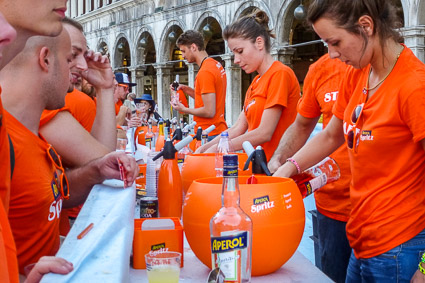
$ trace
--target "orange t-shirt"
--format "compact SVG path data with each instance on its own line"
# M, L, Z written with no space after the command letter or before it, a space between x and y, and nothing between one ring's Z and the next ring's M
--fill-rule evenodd
M3 108L1 100L1 95L0 98L0 160L3 162L0 162L0 173L3 175L0 179L0 199L7 213L8 210L10 195L11 168L9 139L7 134L6 127L6 120L3 114ZM0 95L1 93L1 87L0 89Z
M270 141L263 144L261 144L269 161L277 147L283 134L295 119L297 113L296 109L298 101L300 97L300 89L297 78L291 68L276 60L263 76L256 76L247 91L243 109L248 123L248 131L255 129L260 125L262 116L265 109L279 105L284 107L278 123Z
M70 112L81 125L90 133L96 116L96 105L94 101L89 96L82 92L74 88L74 90L66 95L65 100L65 106L68 107Z
M420 142L425 138L425 65L416 58L410 49L405 48L390 74L365 104L358 122L354 130L358 132L359 141L357 151L349 150L352 179L352 185L350 192L352 211L347 226L347 236L357 258L369 258L383 253L411 239L425 228L425 152ZM367 83L370 65L362 70L351 70L345 79L349 84L340 88L341 94L334 108L334 114L343 121L344 133L347 139L347 132L352 129L351 114L358 104L364 101L366 96L362 91ZM352 81L357 81L357 85L349 86Z
M333 115L332 108L337 98L339 86L349 66L339 60L330 58L328 54L324 54L318 61L311 65L304 82L303 95L298 104L298 113L307 118L314 118L323 114L323 127L326 127ZM351 178L350 167L346 143L340 147L330 156L336 161L340 168L341 176L338 181L328 184L314 193L317 210L324 215L335 220L347 222L350 214L350 199L349 189Z
M116 104L115 102L115 111L116 115L118 115L120 108L123 104L122 100L118 100Z
M219 134L227 129L227 126L224 115L225 107L226 90L227 82L225 70L219 62L211 58L206 58L203 62L199 71L195 79L195 108L199 108L204 106L202 95L209 93L215 93L216 97L216 105L214 118L206 118L195 116L193 118L197 123L196 127L200 127L204 130L210 126L215 124L216 128L209 134L211 136Z
M19 282L18 274L17 255L15 243L13 237L8 220L5 204L9 207L11 177L9 141L6 130L6 120L2 106L1 97L0 98L0 161L0 172L2 176L0 179L0 190L1 192L0 196L1 200L0 205L0 278L6 282ZM1 94L1 87L0 92Z
M65 105L63 108L55 110L44 110L41 117L40 122L40 127L41 127L50 121L58 112L65 111L69 111L76 120L89 132L90 132L95 119L96 113L96 105L94 101L88 96L82 92L75 89L71 92L67 93L65 97Z
M35 135L11 115L5 111L5 114L8 120L7 129L14 145L16 161L15 168L11 184L11 192L9 212L9 221L11 226L17 249L19 269L20 273L24 274L24 267L29 264L37 262L43 256L54 256L59 248L59 220L63 199L61 194L56 185L55 179L58 175L53 163L49 158L47 153L48 145L46 141L41 137Z

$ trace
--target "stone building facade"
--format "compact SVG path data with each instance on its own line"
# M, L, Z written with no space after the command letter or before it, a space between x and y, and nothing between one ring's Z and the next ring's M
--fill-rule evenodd
M69 0L68 5L68 16L76 18L83 26L90 48L109 55L114 69L127 72L138 85L134 91L138 96L144 93L151 93L158 104L160 113L165 117L171 117L169 85L178 73L181 83L193 86L197 70L197 65L182 62L181 54L175 44L177 37L184 31L190 29L198 30L204 34L207 52L218 60L225 66L227 77L226 119L230 125L235 122L241 110L245 93L253 76L245 74L232 60L232 55L221 35L222 29L240 16L258 8L263 10L270 16L270 25L274 30L276 38L272 43L272 56L293 68L301 83L309 65L327 51L314 33L303 21L294 18L294 11L301 3L308 7L310 0L137 0ZM399 8L399 15L402 22L406 45L423 61L425 60L425 46L424 42L425 28L425 0L392 0ZM188 101L193 107L193 99Z

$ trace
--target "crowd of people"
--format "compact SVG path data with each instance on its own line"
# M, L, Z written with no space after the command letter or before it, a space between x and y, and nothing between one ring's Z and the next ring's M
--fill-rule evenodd
M425 67L401 41L394 8L389 1L379 0L313 0L309 5L308 20L315 31L328 46L328 53L311 65L304 81L302 98L298 81L293 71L282 63L274 60L270 53L273 35L269 27L269 18L265 12L257 9L224 28L223 35L237 65L248 74L257 73L246 93L243 108L235 124L228 128L225 118L226 72L221 64L208 56L202 35L193 29L183 32L175 42L185 60L199 66L194 86L170 85L170 92L179 91L195 100L193 108L182 101L171 99L170 104L174 110L191 116L203 130L215 124L207 142L197 149L195 153L216 152L220 133L227 131L235 150L241 150L244 141L263 146L270 170L276 177L291 177L329 156L336 160L341 170L341 179L322 188L315 193L318 216L319 251L322 271L337 282L425 282L425 195L420 194L425 185L425 77ZM73 270L72 263L54 256L59 247L59 236L66 234L93 186L111 178L120 179L119 163L123 164L126 171L126 183L133 183L139 170L134 158L116 150L117 137L126 138L127 128L145 125L150 121L161 119L151 94L130 93L134 85L126 73L113 73L108 57L88 49L82 26L77 21L65 17L67 0L0 0L0 175L0 277L3 282L17 282L26 276L26 282L38 282L44 274L51 272L65 274ZM325 128L311 140L306 142L321 116Z

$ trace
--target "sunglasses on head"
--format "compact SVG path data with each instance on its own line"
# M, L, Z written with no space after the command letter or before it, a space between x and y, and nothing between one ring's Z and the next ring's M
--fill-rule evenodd
M47 151L49 158L53 163L55 166L56 170L60 172L58 179L59 179L59 184L56 184L60 190L62 195L64 199L69 199L69 185L61 160L58 155L54 149L50 144L49 147Z

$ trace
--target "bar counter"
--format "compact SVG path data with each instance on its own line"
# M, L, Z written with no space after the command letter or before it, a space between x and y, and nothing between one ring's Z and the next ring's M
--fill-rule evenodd
M108 180L104 184L94 186L71 230L67 236L57 255L66 259L74 264L74 271L67 275L49 274L43 277L42 282L99 282L103 283L134 282L147 282L146 270L137 270L130 267L130 257L132 246L134 227L135 186L123 189L123 182L118 180ZM252 277L252 282L333 282L327 277L299 252L297 251L287 263L277 271L266 276ZM181 270L180 282L206 282L210 270L198 260L190 248L187 242L185 242L184 255L184 266ZM93 222L93 227L81 240L76 237Z

